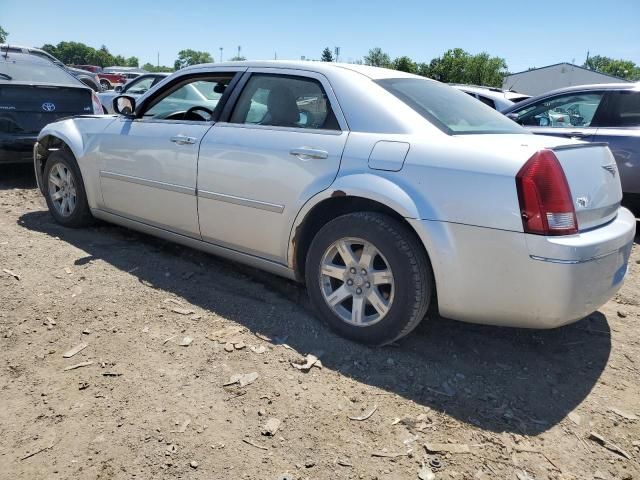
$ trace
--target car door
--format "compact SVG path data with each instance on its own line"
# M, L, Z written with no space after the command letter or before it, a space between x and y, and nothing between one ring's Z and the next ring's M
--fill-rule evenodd
M635 196L635 200L640 199L640 90L632 89L628 90L614 90L606 93L593 123L598 127L595 133L594 140L608 143L617 163L623 192L627 195L631 194Z
M224 88L233 80L235 72L207 73L179 77L154 94L152 98L146 99L137 111L136 118L118 117L100 136L100 185L104 210L131 219L196 238L200 238L196 196L198 151L201 140L212 126Z
M591 141L597 129L590 124L603 98L603 91L585 91L583 92L574 92L551 96L525 106L512 112L509 116L517 122L536 134L557 136Z
M207 134L201 143L198 173L198 207L201 233L204 240L275 261L285 263L291 226L298 211L307 200L330 185L337 174L348 133L345 121L329 82L323 75L297 70L263 69L253 68L246 73L226 107L222 119Z

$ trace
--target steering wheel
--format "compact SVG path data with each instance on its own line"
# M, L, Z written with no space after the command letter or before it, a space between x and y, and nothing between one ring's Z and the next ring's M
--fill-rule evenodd
M193 106L186 111L184 115L184 119L190 119L193 113L197 112L198 111L205 112L209 117L208 119L201 116L202 115L197 115L203 120L210 120L213 116L214 111L206 107L200 106Z

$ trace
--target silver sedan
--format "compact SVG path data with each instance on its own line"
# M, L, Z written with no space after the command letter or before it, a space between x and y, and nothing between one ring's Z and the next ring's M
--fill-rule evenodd
M191 246L306 283L314 309L332 328L350 339L373 344L387 344L411 332L430 310L455 319L488 324L540 328L556 327L583 318L609 300L623 283L635 231L635 218L620 205L621 189L615 162L607 145L534 135L468 95L440 83L401 72L362 66L309 62L236 62L227 64L199 65L178 71L137 99L125 95L116 98L117 116L70 119L48 125L40 133L34 156L36 176L54 219L64 226L79 227L99 218Z

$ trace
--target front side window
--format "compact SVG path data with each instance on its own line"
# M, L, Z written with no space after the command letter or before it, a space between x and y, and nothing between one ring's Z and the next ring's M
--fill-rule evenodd
M323 129L340 130L339 126L328 99L321 85L318 81L308 78L266 74L254 74L248 81L239 98L229 121L233 123L287 127L311 129Z
M517 122L522 125L527 126L554 127L589 127L599 106L603 96L603 92L587 92L583 93L575 93L549 98L521 109L513 112L517 115Z
M449 135L466 134L492 134L527 133L522 128L506 117L459 90L432 80L415 78L396 78L380 80L376 82L386 90L401 100L435 126Z
M222 74L205 78L199 77L168 87L156 100L152 102L147 110L143 113L143 117L166 120L211 121L219 102L234 74Z
M640 126L640 91L624 91L614 91L606 93L602 105L594 119L594 126L603 127L633 127Z

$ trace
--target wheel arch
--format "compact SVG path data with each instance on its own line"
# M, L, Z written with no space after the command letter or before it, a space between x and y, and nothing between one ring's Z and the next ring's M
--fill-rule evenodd
M77 131L73 132L57 131L51 130L45 127L41 132L36 143L34 157L34 169L38 185L42 191L43 187L42 176L46 162L51 152L63 149L68 150L77 160L82 152L82 138Z
M342 215L359 211L371 211L386 214L402 223L420 240L419 235L406 218L417 219L421 218L420 209L412 197L397 184L388 179L370 174L359 174L351 176L340 178L328 189L318 194L306 203L298 213L290 233L287 255L288 266L295 272L296 279L304 281L305 261L308 250L312 240L321 227L329 221ZM419 241L429 260L430 255L422 241Z

